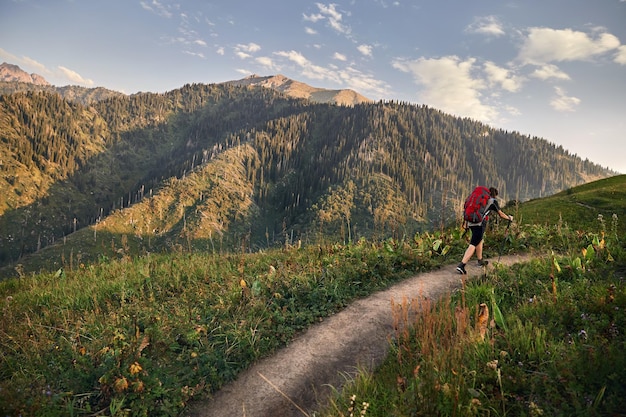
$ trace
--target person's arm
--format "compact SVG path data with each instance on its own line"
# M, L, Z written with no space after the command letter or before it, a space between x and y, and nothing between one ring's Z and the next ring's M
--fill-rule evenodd
M498 213L499 217L500 217L503 219L509 220L511 222L513 221L513 217L512 215L508 215L501 210L497 201L497 200L494 199L492 208L493 207L495 209L494 211Z
M510 221L511 222L513 221L513 217L514 216L505 214L502 210L498 209L497 211L498 215L502 218Z

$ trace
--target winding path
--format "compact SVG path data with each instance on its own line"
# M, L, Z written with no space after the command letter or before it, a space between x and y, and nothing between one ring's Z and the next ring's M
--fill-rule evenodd
M419 274L400 282L385 290L356 301L340 312L313 326L275 354L256 363L246 370L234 381L215 393L211 400L191 404L186 415L192 417L294 417L311 416L319 403L324 403L334 388L340 388L348 375L354 375L358 369L372 369L381 363L388 353L389 339L393 331L391 299L398 303L404 299L425 298L434 299L461 287L461 279L452 265L438 270ZM527 261L530 256L520 255L500 257L500 263L506 265ZM477 267L474 260L468 267L468 277L477 276L482 272L482 268Z

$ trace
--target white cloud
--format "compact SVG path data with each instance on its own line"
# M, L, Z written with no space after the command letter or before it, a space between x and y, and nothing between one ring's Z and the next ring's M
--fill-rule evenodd
M240 73L246 76L251 75L254 73L246 69L243 69L239 68L241 69L236 69L236 72Z
M343 34L350 34L350 28L342 23L343 16L340 12L336 10L336 4L330 4L326 5L321 3L315 3L319 10L319 13L315 14L307 15L303 15L304 19L311 22L316 22L322 20L327 20L330 27L336 31Z
M567 96L564 90L559 87L555 87L556 96L551 100L550 104L555 110L560 111L574 111L576 106L582 101L579 98L571 96Z
M194 41L193 40L193 44L205 47L207 46L207 43L204 41L199 39Z
M269 57L263 56L265 57L258 57L254 60L262 66L270 70L272 70L276 69L275 65L272 59Z
M252 53L258 52L262 48L258 44L252 43L246 44L237 44L234 49L235 55L241 59L247 59L252 57Z
M35 60L28 57L22 57L19 61L26 65L30 68L34 68L33 72L37 73L44 74L50 74L51 72L42 64Z
M613 35L608 33L601 33L595 38L591 37L586 33L569 29L559 30L535 27L529 29L529 32L519 53L518 58L522 63L540 65L554 61L563 61L588 60L595 56L608 52L619 47L620 43L619 39Z
M392 63L394 67L404 72L412 74L417 84L422 87L420 99L423 103L453 114L473 118L488 123L493 122L498 115L497 110L481 101L481 90L485 88L485 83L481 80L473 77L471 73L474 68L475 59L471 58L462 62L457 56L447 56L440 58L421 58L411 61L405 61L397 60Z
M216 49L216 53L219 55L223 56L225 53L225 48L223 47L219 47Z
M46 66L31 58L23 56L21 57L16 56L0 48L0 58L5 61L20 66L21 69L27 72L32 72L45 77L54 77L61 78L75 84L90 86L94 85L94 81L90 79L86 79L76 72L63 66L58 66L56 70L52 71L46 68Z
M337 11L336 8L336 4L332 4L326 5L320 3L315 4L317 5L321 13L330 19L337 21L340 21L342 18L342 14Z
M373 47L371 45L361 44L363 45L359 45L357 48L358 51L365 56L371 57L372 55L372 51Z
M505 34L502 25L495 16L487 16L485 17L481 17L475 18L474 22L467 27L466 31L470 33L474 33L488 35L497 37Z
M44 65L33 59L25 56L19 57L12 54L0 48L0 57L3 61L11 63L20 66L24 70L28 72L34 72L42 76L46 75L50 75L53 73L47 69Z
M205 57L203 53L198 52L194 52L186 50L184 50L183 53L188 55L198 57L204 59Z
M498 85L503 89L510 92L515 92L519 91L522 85L522 79L516 76L509 70L498 66L492 62L486 62L484 65L484 69L491 85Z
M324 17L323 15L318 13L319 14L313 14L309 15L303 14L303 16L304 20L309 21L314 23L325 18Z
M507 113L513 116L519 116L522 114L520 110L514 106L508 105L505 104L504 107Z
M341 61L346 61L347 59L347 57L343 54L336 52L335 52L333 56L334 59Z
M235 49L251 53L257 52L262 48L257 44L253 43L250 43L246 44L238 44Z
M626 45L623 45L619 47L617 52L614 58L614 62L615 62L622 65L626 65ZM621 0L625 1L626 3L626 0Z
M94 84L93 80L89 79L85 79L76 72L62 66L58 66L59 71L63 74L64 77L72 82L79 84L90 86Z
M152 0L149 5L147 1L140 1L140 6L144 9L154 13L162 17L168 18L172 17L172 13L168 10L166 6L163 5L156 0Z
M530 74L533 77L545 80L552 78L563 80L570 80L570 76L566 73L559 69L556 65L551 64L547 64L539 67L534 72Z
M384 81L378 80L369 75L350 67L342 69L336 66L324 67L314 64L299 52L292 50L290 51L281 51L273 53L280 58L285 58L298 66L302 76L312 79L317 80L329 81L355 90L362 94L366 95L371 93L380 96L388 95L389 91L389 87Z
M309 27L305 27L305 33L309 35L316 35L318 32L315 30Z
M302 55L302 54L296 51L293 50L289 51L279 51L274 53L278 56L286 58L291 61L295 63L301 67L306 67L312 64Z
M389 86L384 82L353 68L349 67L339 71L339 76L348 87L349 88L366 95L370 93L374 94L376 96L384 96L389 94Z

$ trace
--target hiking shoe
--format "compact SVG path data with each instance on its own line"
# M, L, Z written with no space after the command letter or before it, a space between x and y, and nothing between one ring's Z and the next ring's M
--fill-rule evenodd
M487 266L489 262L485 260L480 259L479 261L478 259L478 266L480 267Z
M456 268L456 271L460 274L464 275L468 273L467 272L463 264L459 264Z

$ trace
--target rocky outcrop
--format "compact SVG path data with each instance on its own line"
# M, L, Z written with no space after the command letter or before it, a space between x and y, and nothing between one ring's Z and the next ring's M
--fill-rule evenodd
M46 86L50 85L48 81L46 81L44 77L34 73L33 74L29 74L21 69L19 66L11 64L5 62L0 65L0 81L9 82L20 82Z

